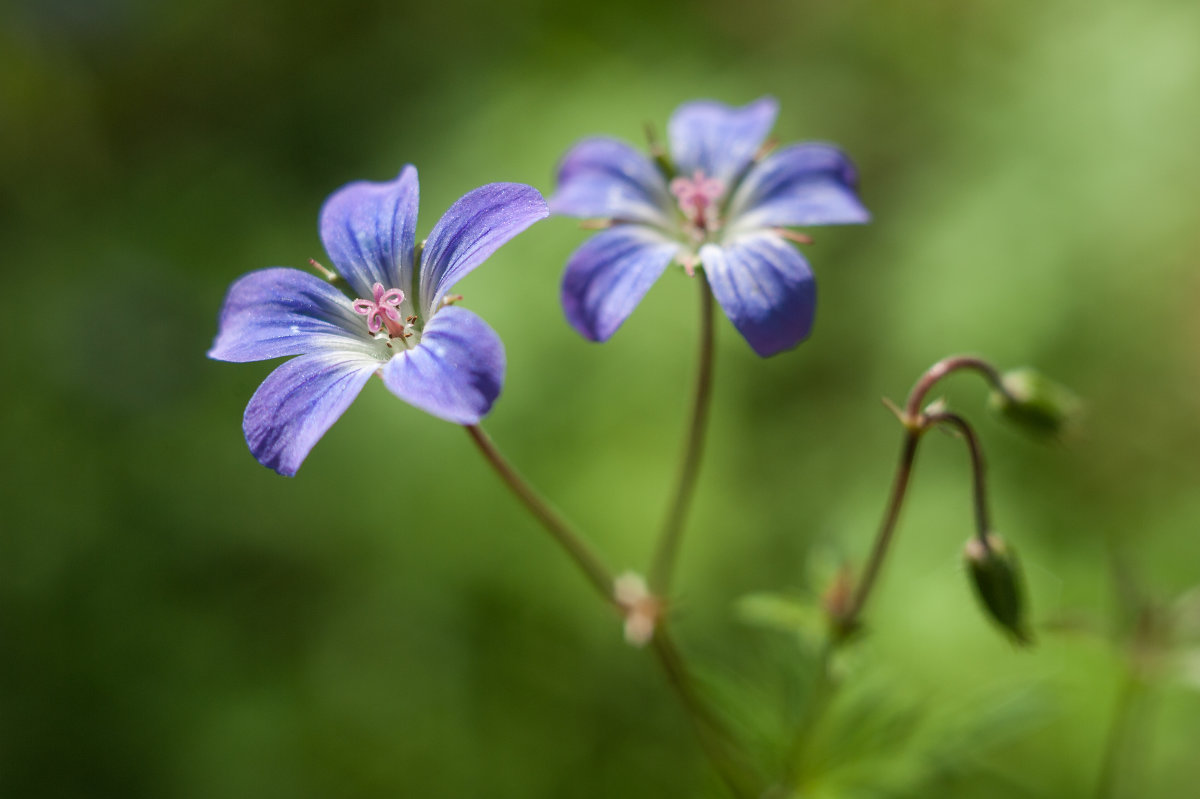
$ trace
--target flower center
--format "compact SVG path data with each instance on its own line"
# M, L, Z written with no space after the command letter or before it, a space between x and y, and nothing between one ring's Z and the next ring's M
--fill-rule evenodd
M703 171L698 169L691 178L677 177L670 182L670 189L677 199L680 210L692 225L702 232L715 230L719 225L716 204L725 191L725 185L721 180L707 176Z
M388 335L393 338L407 338L413 335L410 331L415 321L415 317L404 318L401 314L400 308L406 294L400 289L385 289L381 283L375 283L372 289L373 300L358 298L351 304L355 313L365 316L368 329L372 334L378 333L381 329L386 328Z

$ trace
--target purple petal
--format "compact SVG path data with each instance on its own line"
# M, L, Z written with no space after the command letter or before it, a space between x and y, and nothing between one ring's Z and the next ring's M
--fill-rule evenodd
M444 420L464 425L478 423L489 411L502 389L506 364L504 348L497 334L475 314L463 308L450 306L439 310L425 327L419 344L413 349L393 357L383 369L383 382L396 396L425 411Z
M455 202L434 227L424 247L421 264L420 291L422 315L426 318L449 289L504 244L538 220L546 218L549 212L545 201L537 190L527 185L514 183L492 183L471 191Z
M230 288L220 313L218 334L208 354L213 359L235 362L255 361L332 349L370 351L365 318L353 313L351 301L327 282L313 275L294 269L277 267L253 272L238 279Z
M558 168L556 194L550 199L550 210L556 214L584 218L606 218L664 226L669 225L673 206L665 179L651 159L624 142L608 138L593 138L580 141L565 155Z
M816 298L815 282L809 266L795 248L774 233L761 232L742 236L725 246L704 245L699 254L716 298L732 322L759 356L767 357L794 346L808 336L813 322Z
M772 128L778 111L778 102L770 97L765 97L739 108L708 100L696 101L682 105L673 114L668 124L668 135L675 167L680 176L689 176L697 170L730 184L750 162Z
M562 283L561 297L567 321L585 338L600 342L609 339L632 312L680 249L680 245L666 238L653 229L638 225L620 225L612 229L601 232L586 241L569 259Z
M738 188L731 202L729 212L731 226L741 229L775 226L800 226L863 223L869 220L869 215L856 194L857 172L848 157L835 147L819 144L799 144L782 148L752 167Z
M398 288L409 294L411 290L412 265L419 194L417 170L407 165L394 181L382 183L361 181L348 184L329 197L320 213L320 236L335 266L358 297L370 298L374 283L381 283L386 289Z
M301 356L282 364L269 375L250 400L244 415L243 427L248 447L259 462L285 476L293 476L317 441L344 412L382 362L356 353L330 352Z

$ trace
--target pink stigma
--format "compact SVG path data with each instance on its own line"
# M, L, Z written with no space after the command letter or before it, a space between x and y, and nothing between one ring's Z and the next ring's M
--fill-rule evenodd
M373 300L355 299L352 306L355 313L365 316L369 331L374 334L386 327L391 336L405 336L405 321L400 313L399 308L405 297L404 291L397 289L385 290L381 283L375 283L373 287Z
M712 229L716 227L715 203L725 191L725 184L720 180L708 176L698 168L691 178L678 177L671 181L670 189L677 199L681 210L688 219L700 229Z

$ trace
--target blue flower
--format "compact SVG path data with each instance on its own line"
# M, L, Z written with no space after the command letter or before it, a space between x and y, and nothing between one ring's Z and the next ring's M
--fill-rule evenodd
M549 214L540 192L524 184L492 183L464 195L439 219L417 257L415 236L419 192L416 168L407 165L393 182L354 182L336 191L326 202L320 214L320 237L352 298L325 280L296 269L277 267L249 273L232 284L221 310L218 333L208 356L220 360L240 363L297 355L274 370L256 391L245 410L243 427L249 448L259 462L286 476L294 475L310 450L355 398L372 375L378 374L387 388L403 400L442 419L461 424L474 424L487 414L500 393L505 373L505 351L496 333L475 314L452 304L461 298L447 292L509 239Z
M792 226L865 223L870 217L856 194L857 172L843 152L829 145L808 143L785 146L763 157L758 155L777 115L778 104L773 98L762 98L739 109L709 100L686 103L675 111L668 126L671 162L677 175L671 182L654 160L625 143L611 138L587 138L570 149L558 167L557 190L549 205L554 214L608 220L609 227L585 242L569 259L560 293L568 321L587 339L603 342L612 336L674 259L690 273L701 264L718 303L755 352L763 358L793 347L809 335L815 309L815 281L807 262L787 240L806 242L808 238L786 229Z

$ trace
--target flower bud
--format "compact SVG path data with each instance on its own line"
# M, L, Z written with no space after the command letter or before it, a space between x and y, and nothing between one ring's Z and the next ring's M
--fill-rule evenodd
M1081 402L1070 390L1050 380L1035 370L1024 368L1007 372L1001 377L1005 392L993 391L988 406L1000 416L1038 437L1055 438L1070 430L1077 421L1081 408Z
M1024 614L1024 584L1021 570L1014 551L997 534L987 534L986 545L977 537L973 537L965 546L964 555L973 586L987 614L1019 644L1033 643Z

